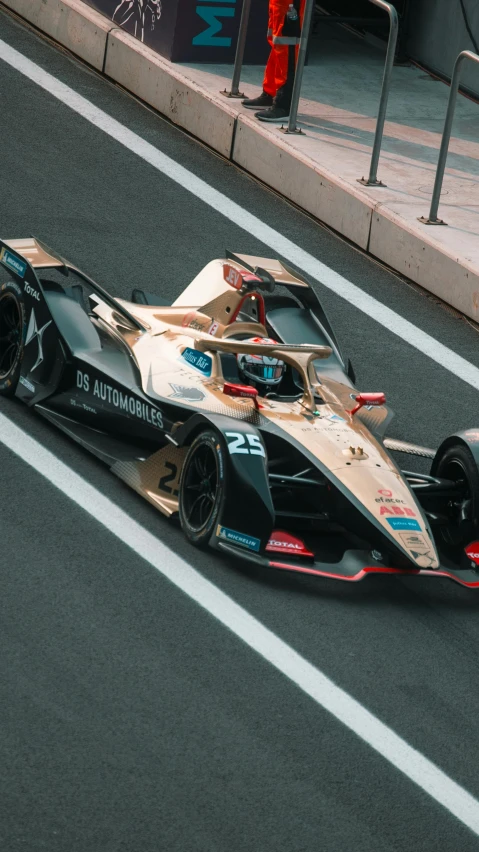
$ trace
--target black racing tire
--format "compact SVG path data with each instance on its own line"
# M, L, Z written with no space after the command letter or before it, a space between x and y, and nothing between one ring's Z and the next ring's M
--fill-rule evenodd
M446 508L446 514L451 523L440 527L439 534L446 544L455 547L463 547L477 537L479 525L479 471L478 466L470 449L462 441L448 446L434 462L434 475L440 478L451 480L460 484L461 494L457 500L450 501Z
M26 332L26 321L25 306L22 291L18 284L12 281L8 281L0 285L0 395L10 397L14 395L19 381L24 348L24 343Z
M188 451L182 470L179 491L179 518L182 529L187 539L197 548L206 548L218 522L225 498L225 464L222 440L215 430L206 428L195 438Z

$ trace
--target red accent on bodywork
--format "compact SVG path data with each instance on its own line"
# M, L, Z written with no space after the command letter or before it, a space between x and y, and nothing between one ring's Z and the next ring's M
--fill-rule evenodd
M256 408L260 408L257 401L258 393L257 389L250 386L240 385L225 381L223 388L223 393L233 397L248 398L253 400Z
M252 298L253 296L258 303L259 322L263 325L265 324L265 309L264 300L262 295L258 293L247 293L242 299L234 313L231 318L229 324L235 321L245 301Z
M237 269L229 264L223 264L223 276L225 281L231 286L235 289L241 289L243 282L242 275L241 271Z
M361 393L356 396L357 405L349 412L352 417L360 408L366 405L380 406L386 404L386 398L384 393Z
M307 549L303 541L287 532L283 531L275 530L271 534L268 544L265 549L268 552L287 554L291 556L314 558L314 553Z
M295 572L313 575L331 579L349 582L357 582L361 580L366 576L370 574L399 574L407 576L424 576L439 577L449 579L467 588L479 588L479 581L475 582L469 582L461 579L459 575L442 570L416 569L404 569L390 568L382 566L367 566L363 568L355 575L347 576L324 571L318 569L271 561L269 567Z
M479 542L476 541L471 543L465 548L465 552L469 559L479 565Z

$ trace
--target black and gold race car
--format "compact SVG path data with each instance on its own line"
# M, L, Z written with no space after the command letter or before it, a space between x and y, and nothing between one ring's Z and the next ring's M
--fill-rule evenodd
M262 566L352 581L371 573L447 576L466 586L479 587L479 429L470 429L447 438L437 452L384 437L392 417L382 393L360 393L350 361L346 363L316 294L305 279L281 261L229 253L209 263L171 305L141 289L132 290L131 302L116 298L36 239L0 240L0 395L17 397L104 462L117 475L168 517L177 517L186 536L195 546L210 546ZM400 471L391 452L433 459L430 474Z

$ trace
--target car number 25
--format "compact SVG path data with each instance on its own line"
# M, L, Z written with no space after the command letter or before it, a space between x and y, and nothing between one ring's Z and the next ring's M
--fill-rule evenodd
M259 436L250 433L228 432L225 435L228 441L228 447L230 454L246 454L259 455L265 458L265 451L260 439Z

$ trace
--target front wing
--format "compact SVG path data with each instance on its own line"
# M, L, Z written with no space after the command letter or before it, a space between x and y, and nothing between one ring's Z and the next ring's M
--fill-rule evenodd
M467 569L459 569L442 566L438 569L411 569L391 567L372 560L371 554L366 551L354 550L347 550L340 561L329 563L315 560L311 563L305 564L292 560L284 561L268 554L263 555L255 553L227 542L220 541L217 546L223 551L231 555L253 563L260 567L270 568L348 582L357 582L372 574L397 574L409 576L416 576L439 577L450 579L465 587L472 588L479 588L479 570Z

